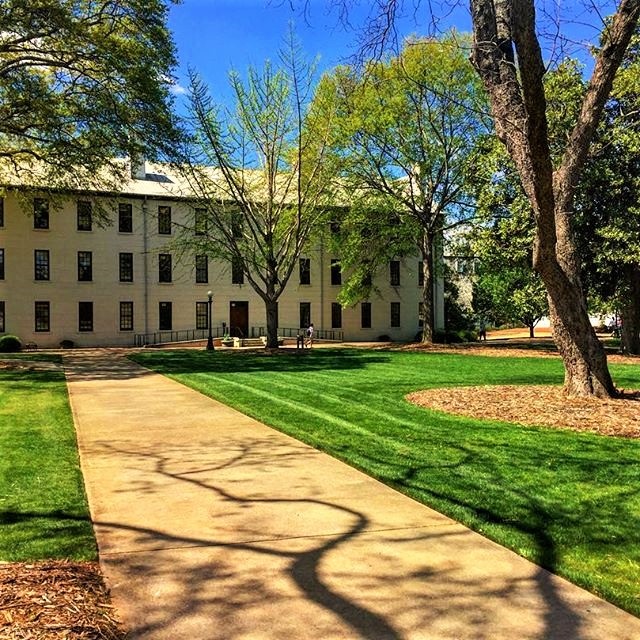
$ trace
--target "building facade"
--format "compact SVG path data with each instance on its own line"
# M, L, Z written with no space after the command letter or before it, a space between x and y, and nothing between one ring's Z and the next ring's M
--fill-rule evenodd
M194 210L188 199L178 195L170 178L160 173L139 173L117 194L81 193L49 199L47 195L28 197L8 188L0 202L0 334L15 334L25 343L33 342L42 348L53 348L68 340L77 347L130 345L204 337L209 321L209 292L212 296L211 323L214 336L227 332L244 337L265 335L265 310L263 301L232 265L176 250L174 241L180 231L194 224ZM342 280L338 260L320 243L304 252L278 304L279 325L282 335L292 335L312 322L318 335L351 341L369 341L387 337L395 341L412 341L420 329L419 306L421 291L419 284L419 259L391 261L386 272L378 274L375 284L381 295L346 309L337 302ZM107 212L109 224L99 224L98 211ZM436 308L442 309L442 301L436 300Z

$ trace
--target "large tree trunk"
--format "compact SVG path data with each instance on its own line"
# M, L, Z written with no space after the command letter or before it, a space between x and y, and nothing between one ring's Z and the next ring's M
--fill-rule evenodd
M625 277L627 290L625 298L626 301L621 308L622 324L622 345L625 352L634 355L640 355L640 265L636 264L629 264L625 269Z
M579 274L579 262L571 234L571 222L574 192L592 139L615 76L640 16L640 2L636 0L621 0L615 16L607 28L607 37L600 48L578 120L570 136L560 166L554 171L550 150L543 79L546 69L536 31L534 0L471 0L474 35L472 60L489 94L497 134L506 146L519 174L524 189L531 203L536 223L536 239L534 249L534 266L541 275L547 290L554 335L565 366L565 391L570 394L606 396L615 395L615 389L608 371L605 353L590 324Z
M423 275L422 302L424 316L422 338L422 343L430 344L433 343L435 323L434 294L435 268L434 270L434 239L430 233L425 232L422 238L421 248Z
M266 325L267 341L266 348L271 349L277 349L279 345L278 344L278 304L277 300L269 300L265 300L266 318Z

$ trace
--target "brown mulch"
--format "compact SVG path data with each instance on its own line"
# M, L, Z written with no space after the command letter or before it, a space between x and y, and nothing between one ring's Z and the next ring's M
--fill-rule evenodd
M640 438L640 391L625 391L623 397L616 399L578 398L564 396L561 387L537 385L523 386L509 386L505 385L443 388L419 391L408 395L407 400L421 406L468 417L502 421L531 426L542 426L596 433L601 435L631 438Z
M94 562L45 561L36 563L0 563L0 640L123 640L127 637L119 625L98 565Z

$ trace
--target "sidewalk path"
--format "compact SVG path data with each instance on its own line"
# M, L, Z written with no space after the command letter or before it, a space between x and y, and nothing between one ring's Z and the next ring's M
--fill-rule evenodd
M65 366L78 435L82 465L103 567L116 607L135 640L234 640L365 639L378 640L637 640L640 636L640 620L524 560L454 522L333 459L160 375L154 374L110 351L65 356Z

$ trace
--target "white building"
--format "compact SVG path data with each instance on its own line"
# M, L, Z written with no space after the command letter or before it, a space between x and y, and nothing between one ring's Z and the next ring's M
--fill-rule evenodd
M34 342L40 347L58 347L65 339L77 346L129 345L207 337L208 327L208 291L213 292L212 330L215 337L226 331L245 337L265 335L265 307L260 298L229 265L200 256L185 255L171 247L178 229L193 223L194 212L188 199L180 196L162 167L149 167L149 173L137 173L118 193L80 192L51 199L46 193L29 195L7 188L0 202L0 333L15 334L25 343ZM342 278L334 256L321 243L302 253L299 270L294 272L279 302L279 333L292 336L313 321L317 337L361 341L375 340L385 336L398 341L412 341L419 330L419 259L395 261L374 281L381 295L344 310L337 301ZM98 224L97 209L108 211L111 224L104 226Z

